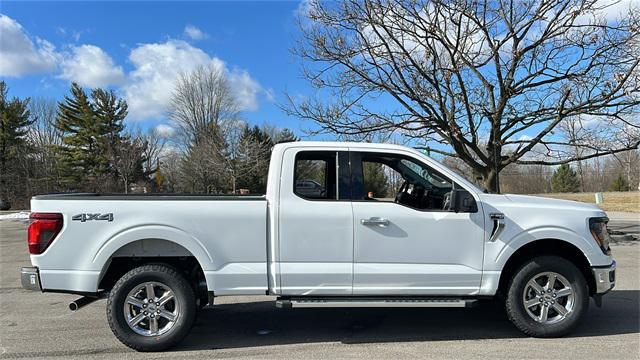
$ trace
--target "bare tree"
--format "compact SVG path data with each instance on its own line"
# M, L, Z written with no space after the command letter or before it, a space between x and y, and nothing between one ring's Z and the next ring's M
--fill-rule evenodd
M232 92L224 71L214 65L199 67L188 73L182 73L177 80L169 106L169 114L172 121L177 125L179 134L187 144L196 144L204 137L211 137L225 121L237 121L239 110L238 102Z
M146 145L143 155L145 159L143 166L145 173L152 173L156 171L159 163L162 159L163 155L167 142L167 138L163 136L154 128L149 130L145 133L139 136L145 139Z
M169 107L170 117L178 129L179 144L185 152L183 160L183 171L188 190L207 193L223 191L227 148L224 132L229 123L237 121L239 117L239 109L237 100L232 92L224 71L213 65L200 67L189 73L184 73L178 78Z
M499 192L499 172L510 164L558 164L587 159L638 148L640 137L618 138L611 131L601 134L596 143L570 142L553 133L560 123L576 116L587 116L602 128L639 128L640 82L640 16L637 8L631 8L614 21L608 21L601 13L607 8L597 0L526 0L484 1L468 0L452 1L430 0L344 0L336 3L311 2L307 18L301 19L302 36L295 52L304 60L303 73L319 90L319 95L333 94L333 101L327 102L312 98L297 100L290 96L285 109L289 114L316 121L320 131L350 136L380 132L399 134L413 144L437 153L459 157L479 175L488 190ZM577 156L572 147L580 147L585 150ZM543 156L535 156L534 148Z
M34 190L35 193L57 190L57 186L59 183L59 176L54 147L61 144L61 133L55 126L58 108L58 104L54 99L34 98L29 102L29 110L35 120L34 124L29 128L28 141L32 148L32 152L30 156L32 163L37 165L37 168L32 169L31 173L35 175L37 183Z
M572 157L576 159L577 171L580 182L580 191L585 192L585 180L582 157L583 157L585 151L584 147L579 145L581 142L593 144L594 141L587 130L580 116L576 116L567 119L559 124L558 128L563 137L567 140L571 150L573 151Z
M226 150L226 155L224 158L224 169L228 172L231 184L231 190L235 195L238 178L244 175L248 170L242 160L242 153L246 145L243 136L247 126L243 121L236 121L234 122L227 122L222 130L225 135Z
M143 164L146 162L145 155L147 143L143 137L134 135L129 135L118 140L117 144L109 148L111 153L110 158L111 165L114 169L124 188L124 194L129 192L131 184L137 179L145 176L143 168Z

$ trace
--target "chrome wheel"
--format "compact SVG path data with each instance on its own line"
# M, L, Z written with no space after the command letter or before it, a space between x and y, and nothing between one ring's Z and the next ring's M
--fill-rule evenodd
M557 323L563 320L573 311L575 302L575 293L567 279L561 275L554 272L544 272L536 275L528 281L525 287L523 295L523 304L528 315L537 322L545 324L552 324Z
M180 305L175 296L173 291L165 284L158 282L146 282L134 287L128 294L124 306L124 313L126 322L131 329L138 334L145 336L156 336L165 334L173 328L180 314Z

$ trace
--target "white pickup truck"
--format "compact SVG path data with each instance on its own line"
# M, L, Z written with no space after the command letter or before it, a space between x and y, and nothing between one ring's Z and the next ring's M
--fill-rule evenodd
M592 296L600 306L601 296L614 287L616 264L610 254L606 214L594 205L526 196L487 194L441 164L415 150L395 145L321 142L296 142L276 145L273 149L266 197L227 197L223 196L62 194L37 196L32 199L28 246L33 267L22 268L23 287L46 292L74 293L84 296L69 305L73 310L101 297L107 297L107 318L114 335L127 346L140 351L158 351L176 344L188 334L199 307L212 306L217 295L277 295L277 307L468 307L483 298L503 299L509 319L525 334L538 337L560 336L569 332L586 312Z

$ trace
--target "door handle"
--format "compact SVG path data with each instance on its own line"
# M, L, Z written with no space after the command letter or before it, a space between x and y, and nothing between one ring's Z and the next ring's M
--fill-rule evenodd
M367 226L377 226L384 227L389 225L389 220L384 218L378 217L372 217L368 219L361 219L361 224Z

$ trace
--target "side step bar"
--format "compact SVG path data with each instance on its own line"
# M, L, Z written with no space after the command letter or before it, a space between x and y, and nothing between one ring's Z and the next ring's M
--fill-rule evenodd
M473 299L449 298L353 298L278 298L276 301L276 307L281 308L398 308L402 307L407 308L423 308L427 307L438 308L459 308L472 307L476 305L477 300Z

